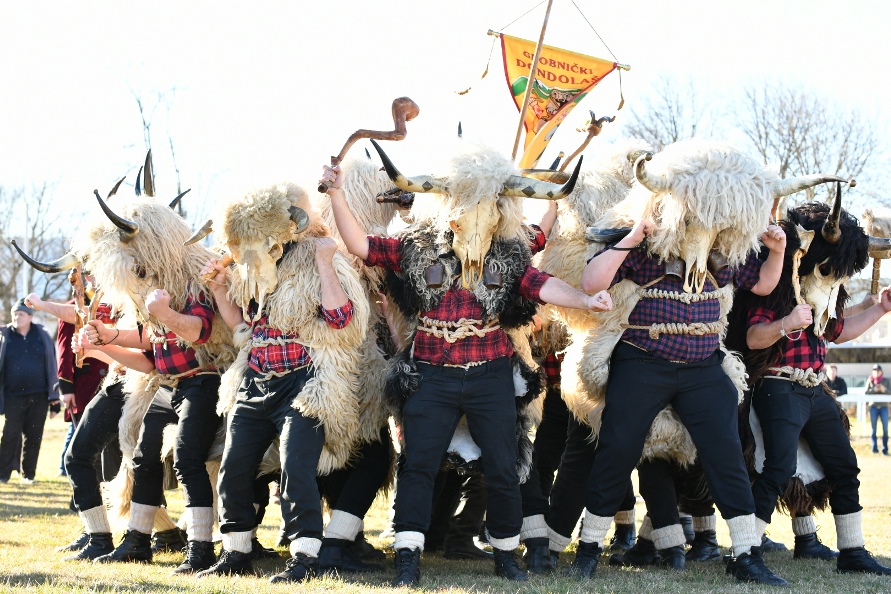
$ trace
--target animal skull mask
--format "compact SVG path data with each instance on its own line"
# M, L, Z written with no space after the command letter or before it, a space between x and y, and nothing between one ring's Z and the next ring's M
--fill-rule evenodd
M685 239L681 246L681 259L685 262L686 268L683 287L685 292L692 293L702 293L708 272L707 267L708 257L719 231L715 228L709 229L697 221L691 221L686 223Z
M848 278L837 279L831 274L825 276L820 272L821 265L814 267L813 272L801 279L801 287L802 299L813 308L814 332L816 336L822 336L829 321L836 318L836 308L840 287Z
M461 271L462 288L471 290L482 280L484 260L486 255L490 249L493 237L499 222L499 215L496 199L482 201L470 210L466 211L457 218L448 222L453 234L452 247L462 266Z

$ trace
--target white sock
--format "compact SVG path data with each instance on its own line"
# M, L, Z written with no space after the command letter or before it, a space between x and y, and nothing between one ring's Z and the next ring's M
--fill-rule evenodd
M549 527L548 529L549 547L550 551L558 553L562 553L571 542L571 536L564 536L556 532Z
M641 538L652 541L653 539L653 528L651 520L649 516L645 515L638 533L639 538Z
M548 527L543 514L539 514L531 516L525 517L524 516L520 533L520 540L525 541L531 538L544 538L548 537Z
M520 538L519 534L514 536L503 538L495 538L487 531L489 543L493 548L505 551L512 551L518 548L520 543Z
M214 521L214 512L213 507L190 507L191 518L191 522L188 529L188 540L192 541L207 542L212 542L212 532Z
M859 547L863 547L865 543L862 533L862 512L860 511L854 513L834 516L837 535L837 545L839 550Z
M602 548L606 534L612 523L613 517L603 517L592 514L586 510L580 536L581 541L587 543L593 543Z
M794 536L801 536L816 533L816 525L814 517L810 515L806 516L792 518L792 525Z
M749 553L752 546L760 546L763 529L756 525L756 518L754 514L729 518L727 522L729 528L733 551L734 556L738 557L743 554Z
M227 551L233 552L250 553L252 549L251 536L251 531L246 531L244 532L235 532L223 533L222 536L223 549Z
M693 524L694 532L703 532L708 530L715 531L716 529L716 516L714 514L707 516L693 516Z
M358 517L343 511L336 509L332 511L330 519L325 529L325 537L349 541L354 541L362 526L362 520Z
M686 538L684 534L682 526L679 524L672 525L657 529L653 529L652 534L652 539L657 550L661 550L686 544Z
M88 534L103 533L110 533L112 532L108 518L107 511L104 505L99 506L80 512L80 515L84 525L85 529Z
M630 510L623 510L616 513L614 517L614 522L617 524L635 524L635 509Z
M313 558L319 557L318 556L321 545L321 539L311 538L299 537L290 542L290 550L292 557L300 553Z
M144 534L151 534L154 521L159 506L151 506L132 502L128 524L128 530L134 530Z
M156 513L153 526L155 531L160 532L168 531L177 528L177 526L170 517L166 507L159 507Z
M423 551L425 540L424 534L420 532L406 531L395 532L393 548L397 550L405 548L412 549L418 549Z

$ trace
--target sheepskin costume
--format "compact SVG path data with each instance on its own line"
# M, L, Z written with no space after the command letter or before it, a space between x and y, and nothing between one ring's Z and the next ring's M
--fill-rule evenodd
M314 239L329 236L328 228L316 214L305 191L293 184L282 184L259 190L225 205L219 219L222 223L218 241L232 252L238 265L230 277L229 297L247 313L251 297L258 297L270 326L289 334L296 334L312 359L314 373L291 404L304 415L318 419L325 429L325 444L318 466L319 473L324 474L346 465L362 435L359 411L361 389L360 376L369 321L369 301L359 276L343 254L335 254L333 264L340 283L353 304L353 319L344 329L332 329L318 314L321 303L321 282L314 258L316 246ZM237 361L223 377L219 409L222 415L230 410L247 367L247 359L252 345L249 328L241 327L236 333L240 349ZM276 279L266 279L270 294L253 295L257 277L249 262L239 262L238 254L258 246L264 247L264 256L281 255L275 267ZM297 207L308 215L308 223L302 231L294 224L292 207ZM380 427L375 421L373 429L375 438Z

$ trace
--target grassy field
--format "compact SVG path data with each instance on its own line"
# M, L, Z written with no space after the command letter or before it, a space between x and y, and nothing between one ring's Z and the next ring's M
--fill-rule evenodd
M360 577L326 577L301 586L268 584L268 577L284 567L284 558L258 564L259 577L197 579L170 575L182 557L177 554L157 555L153 564L94 565L87 563L63 563L53 548L71 540L80 530L78 518L68 510L69 486L66 479L57 477L59 456L66 425L57 419L48 422L36 483L23 486L15 474L8 484L0 485L0 591L26 590L40 593L97 592L226 592L252 594L300 591L329 593L388 592L392 570ZM534 577L521 586L494 577L489 562L448 561L438 554L426 554L422 560L422 590L430 592L552 593L587 592L613 592L620 593L661 592L696 593L729 591L740 593L773 590L734 583L724 575L721 562L698 564L681 573L664 570L643 571L609 568L604 559L595 579L581 582L561 576ZM888 565L891 554L891 458L871 454L865 440L854 443L860 458L865 534L868 548ZM792 561L790 552L767 554L768 565L792 583L793 590L810 593L891 592L891 579L872 576L839 576L831 563L816 561ZM385 528L387 501L379 500L365 522L370 539L379 548L391 543L376 537ZM275 543L280 515L276 506L272 506L259 536L266 545ZM777 516L769 531L772 538L791 545L793 540L789 519ZM836 540L831 514L821 513L817 519L823 541L833 546ZM173 518L182 512L182 496L177 492L167 492ZM719 521L719 541L725 546L730 544L725 523ZM639 504L638 519L645 513Z

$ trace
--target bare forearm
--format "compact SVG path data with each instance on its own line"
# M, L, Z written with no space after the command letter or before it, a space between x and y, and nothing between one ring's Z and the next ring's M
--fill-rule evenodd
M588 309L588 295L565 282L555 277L550 277L542 286L539 295L540 299L546 303L562 307L582 309Z
M144 373L148 373L155 369L154 363L143 352L113 345L105 345L89 351L91 352L97 351L130 369Z
M854 316L845 319L843 331L837 339L832 342L839 344L852 340L860 336L876 323L885 313L885 311L880 303L869 308Z
M769 347L778 341L784 335L783 330L790 331L785 326L785 318L768 323L762 323L753 325L748 329L746 337L747 346L753 350L761 350Z
M341 284L331 261L321 261L317 260L316 263L320 276L321 284L321 302L323 309L332 310L345 306L349 299Z
M169 330L184 340L193 343L199 340L203 326L202 320L199 317L180 313L168 308L167 312L163 313L163 317L157 317Z
M76 310L74 304L61 304L53 302L43 301L40 304L39 310L43 311L65 322L72 324L76 323Z
M350 253L364 260L367 259L369 247L366 232L359 224L350 210L341 189L331 188L328 193L337 227L347 249Z
M549 201L548 207L542 216L541 220L538 225L545 237L549 237L554 224L556 222L558 211L556 201Z
M245 322L242 309L227 297L227 290L225 286L219 289L214 288L213 292L218 312L229 328L233 329L240 324Z
M592 294L609 288L616 273L626 258L628 251L611 249L602 252L593 258L586 266L583 272L582 281L582 289L587 293ZM619 245L623 242L619 242L616 247L626 247Z
M770 294L776 287L779 281L782 271L784 254L773 251L770 251L767 260L761 265L758 282L752 287L751 292L760 296L765 296Z

